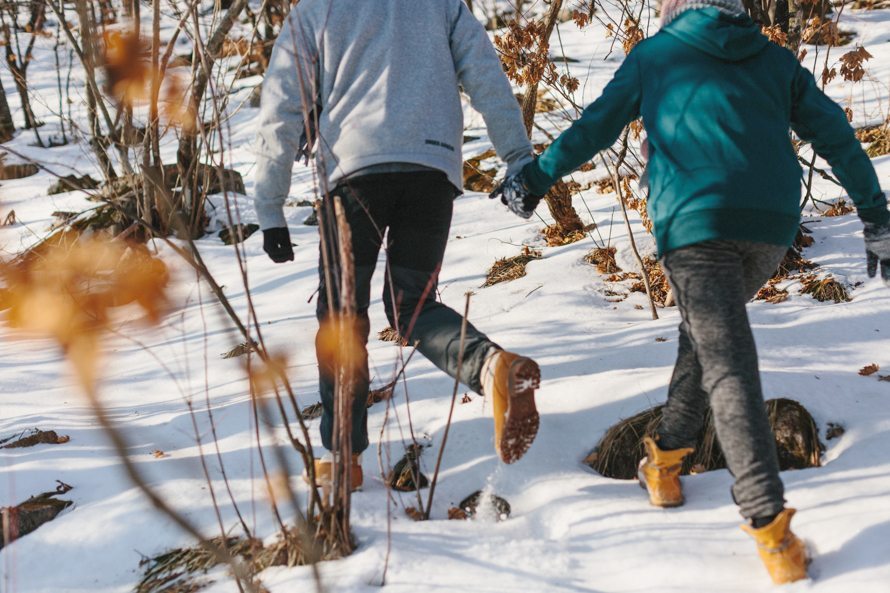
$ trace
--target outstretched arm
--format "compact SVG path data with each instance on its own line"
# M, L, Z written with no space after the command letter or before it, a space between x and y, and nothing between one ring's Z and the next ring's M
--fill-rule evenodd
M307 33L308 27L300 20L299 5L288 15L274 47L263 83L256 147L255 207L262 230L287 226L282 209L289 191L293 164L301 148L316 99L317 65L314 39Z
M508 164L508 174L516 173L526 164L532 160L532 147L525 130L519 106L502 68L501 62L484 29L472 14L463 0L453 0L451 7L454 13L450 38L451 51L458 79L469 97L471 104L483 117L494 147L499 157Z
M526 167L523 171L530 190L535 194L542 195L558 180L592 158L597 153L613 144L625 126L639 116L641 97L639 68L634 52L631 52L597 100L586 108L580 117L550 145L534 163Z
M890 221L886 198L879 185L878 179L871 162L857 139L842 109L819 89L813 76L809 71L798 65L793 85L793 102L791 118L792 129L803 140L810 142L815 152L830 164L833 171L857 207L859 216L864 222L884 224Z

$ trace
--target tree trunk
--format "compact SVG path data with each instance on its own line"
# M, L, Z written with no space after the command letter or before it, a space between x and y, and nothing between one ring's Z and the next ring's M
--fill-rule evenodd
M247 0L232 0L229 8L222 18L203 49L196 48L195 57L199 58L190 100L191 109L196 118L195 125L183 130L177 152L177 162L182 190L186 217L192 225L191 232L197 237L204 231L196 227L201 224L203 201L203 196L198 193L198 141L203 125L201 119L201 107L212 69L213 63L223 47L224 40L247 4Z
M108 141L103 137L99 114L99 108L102 97L98 95L95 84L87 84L86 87L89 125L91 137L90 144L98 160L106 180L110 180L118 177L107 153ZM94 64L96 64L95 53L93 20L88 13L86 2L82 0L76 3L77 15L80 22L82 45L82 61L89 82L95 82Z
M562 181L558 181L546 195L544 199L559 231L559 235L564 238L583 230L584 226L582 221L575 210L572 203L572 194L567 184Z
M560 236L565 237L582 230L584 226L572 204L572 195L567 185L559 181L544 198L549 210L555 221ZM528 136L531 137L533 127L537 101L537 93L539 80L528 85L522 103L522 114ZM550 9L545 18L545 32L540 45L540 51L549 53L549 39L557 23L563 0L552 0ZM516 9L520 8L519 2Z
M5 91L5 90L0 83L0 142L5 142L11 139L14 134L15 128Z
M539 81L536 81L529 85L523 98L522 109L523 118L527 133L530 138L534 122L534 118L537 101L537 93ZM563 0L553 0L549 11L545 17L545 32L541 42L541 51L549 53L549 39L558 20L559 13L562 7Z

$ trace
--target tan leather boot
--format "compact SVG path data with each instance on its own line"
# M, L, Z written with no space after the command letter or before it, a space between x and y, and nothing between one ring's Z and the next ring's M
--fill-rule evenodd
M790 529L790 522L796 511L792 508L787 508L777 515L771 523L761 528L755 528L749 525L742 525L741 528L755 539L761 559L774 583L781 584L793 582L807 577L807 571L808 559L805 545Z
M491 354L483 367L482 380L484 394L491 398L494 420L494 430L495 450L503 462L509 464L519 460L531 446L539 427L539 415L535 407L534 392L540 385L540 370L537 364L532 360L507 351L498 350Z
M681 506L684 502L680 477L680 473L683 460L686 456L693 452L693 448L685 448L667 451L660 449L652 438L645 436L643 442L648 455L641 460L638 471L638 478L642 487L648 491L651 505L666 508Z
M322 488L325 492L329 491L332 486L333 455L328 454L320 458L314 459L314 464L316 480L317 485ZM360 490L363 483L363 474L360 454L352 454L351 477L351 485L352 491ZM309 483L308 473L304 470L303 477L305 482Z

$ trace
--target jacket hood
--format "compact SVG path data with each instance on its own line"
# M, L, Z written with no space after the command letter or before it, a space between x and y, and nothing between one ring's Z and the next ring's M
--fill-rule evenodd
M674 36L679 40L708 54L727 61L742 61L760 52L770 41L761 33L760 27L747 16L730 16L713 7L689 10L679 16L663 29L665 33Z

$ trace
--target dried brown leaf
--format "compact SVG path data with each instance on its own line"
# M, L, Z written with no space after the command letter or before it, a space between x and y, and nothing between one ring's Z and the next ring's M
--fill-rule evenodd
M877 373L880 369L879 365L875 363L867 365L860 369L858 373L861 376L869 376Z

